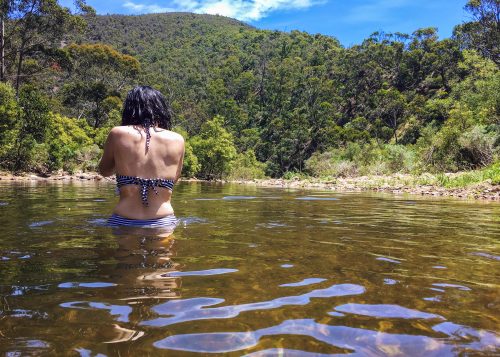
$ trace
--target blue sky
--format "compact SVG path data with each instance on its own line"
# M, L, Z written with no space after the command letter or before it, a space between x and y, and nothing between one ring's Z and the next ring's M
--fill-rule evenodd
M289 31L297 29L313 33L321 33L336 37L346 46L359 43L375 31L410 33L420 27L438 27L441 38L450 36L454 26L468 19L467 13L463 10L466 0L205 0L87 0L87 3L95 8L98 14L118 13L123 14L137 14L155 12L186 11L200 13L218 14L240 19L258 28ZM68 6L72 4L72 0L60 0L63 5Z

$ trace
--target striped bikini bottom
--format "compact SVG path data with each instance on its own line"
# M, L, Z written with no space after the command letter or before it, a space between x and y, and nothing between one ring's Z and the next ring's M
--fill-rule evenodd
M121 226L143 228L165 228L174 229L178 225L179 221L174 214L159 218L142 220L125 218L114 213L107 221L107 225L113 227L117 227Z

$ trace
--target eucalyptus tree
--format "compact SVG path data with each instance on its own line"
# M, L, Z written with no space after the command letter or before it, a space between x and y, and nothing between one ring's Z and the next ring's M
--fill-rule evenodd
M97 44L86 44L80 45L72 44L63 49L68 58L67 75L61 78L61 94L63 102L70 114L79 118L85 117L94 128L99 128L103 123L111 110L121 108L120 94L127 86L131 85L139 73L140 65L137 59L133 56L122 54L109 45Z
M455 28L454 33L455 38L459 40L464 48L475 49L485 57L490 59L500 66L500 0L469 0L464 8L472 15L472 21L459 25Z
M0 8L0 15L4 29L2 33L1 50L2 79L13 81L18 96L21 83L28 81L33 76L39 74L48 68L55 67L62 54L60 50L63 46L67 37L75 31L85 28L85 21L81 15L91 13L92 9L82 0L75 1L77 11L73 13L69 8L61 6L57 0L2 0Z

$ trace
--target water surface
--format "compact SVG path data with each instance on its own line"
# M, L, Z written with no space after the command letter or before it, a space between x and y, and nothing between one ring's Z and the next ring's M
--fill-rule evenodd
M427 199L379 194L269 189L249 186L185 183L176 186L173 203L181 223L172 236L157 231L139 230L113 230L103 225L116 200L112 184L103 183L0 183L0 353L8 355L35 355L118 356L139 355L194 356L203 355L252 356L399 355L403 356L492 355L500 353L499 317L500 233L500 204L443 199Z

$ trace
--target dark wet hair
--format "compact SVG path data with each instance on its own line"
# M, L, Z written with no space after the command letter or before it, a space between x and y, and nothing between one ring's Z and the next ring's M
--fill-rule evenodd
M172 130L171 111L164 96L158 91L149 86L137 86L128 93L124 103L122 115L122 125L140 125L146 128L153 126L157 126L164 129Z

